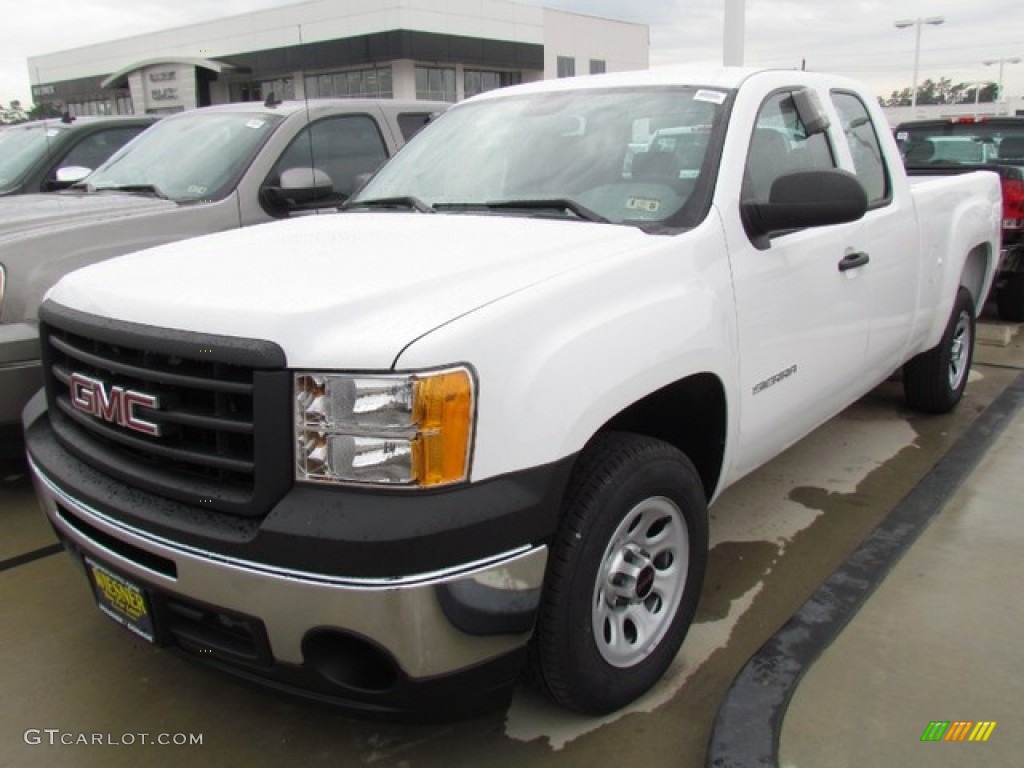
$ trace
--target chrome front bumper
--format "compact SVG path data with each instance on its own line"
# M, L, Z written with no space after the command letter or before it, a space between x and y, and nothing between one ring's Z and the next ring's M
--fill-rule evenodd
M415 679L449 675L520 649L529 639L546 566L547 546L525 547L485 560L439 571L392 579L353 579L274 568L188 547L122 524L64 492L30 460L35 489L45 513L61 537L84 554L149 587L263 621L274 661L294 665L304 665L303 641L311 631L336 630L365 639L385 651L407 677ZM173 569L154 569L145 562L173 562Z

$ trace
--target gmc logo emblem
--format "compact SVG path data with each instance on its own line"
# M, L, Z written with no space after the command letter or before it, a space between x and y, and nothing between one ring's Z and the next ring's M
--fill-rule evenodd
M153 436L159 436L161 432L159 425L142 419L137 416L135 410L139 406L156 410L159 406L158 397L115 386L107 388L104 382L75 372L71 377L69 385L71 402L74 408L88 414L129 429Z

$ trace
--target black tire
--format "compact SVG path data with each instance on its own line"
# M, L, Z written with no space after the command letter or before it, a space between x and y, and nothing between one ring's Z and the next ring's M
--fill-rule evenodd
M996 293L996 299L999 319L1010 322L1024 322L1024 273L1013 272L1006 275Z
M530 651L530 680L559 705L585 714L604 714L621 708L645 692L660 679L677 654L692 621L698 601L707 560L708 539L707 504L701 480L687 456L665 442L631 433L609 433L598 436L580 457L563 504L563 517L551 550L542 603Z
M947 413L959 403L966 386L973 357L975 334L975 309L971 295L967 289L960 287L958 291L948 323L941 340L934 348L919 354L906 363L903 370L904 393L908 404L915 409L931 413Z

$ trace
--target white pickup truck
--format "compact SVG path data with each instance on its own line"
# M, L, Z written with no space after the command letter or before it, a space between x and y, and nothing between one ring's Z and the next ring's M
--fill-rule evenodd
M67 549L82 562L99 608L139 636L248 680L381 716L456 716L505 699L523 673L565 707L593 714L617 709L649 689L675 657L694 615L708 555L708 504L724 489L901 369L908 401L929 412L947 411L962 397L971 361L977 305L989 288L999 251L1000 180L986 172L925 180L911 188L876 100L852 81L801 71L708 70L663 70L536 83L492 92L455 106L421 132L336 215L299 219L172 244L76 271L52 288L40 312L46 388L25 409L26 442L40 502Z

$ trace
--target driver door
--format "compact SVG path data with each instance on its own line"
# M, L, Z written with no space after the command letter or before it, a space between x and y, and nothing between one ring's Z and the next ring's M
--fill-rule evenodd
M860 394L864 378L862 370L869 338L871 300L866 265L854 266L863 229L857 222L784 232L758 244L747 238L731 255L736 298L739 356L741 438L736 459L736 470L746 473L820 424ZM795 171L837 168L835 153L827 131L810 134L798 115L790 90L769 94L759 110L745 167L742 200L767 200L774 179Z

